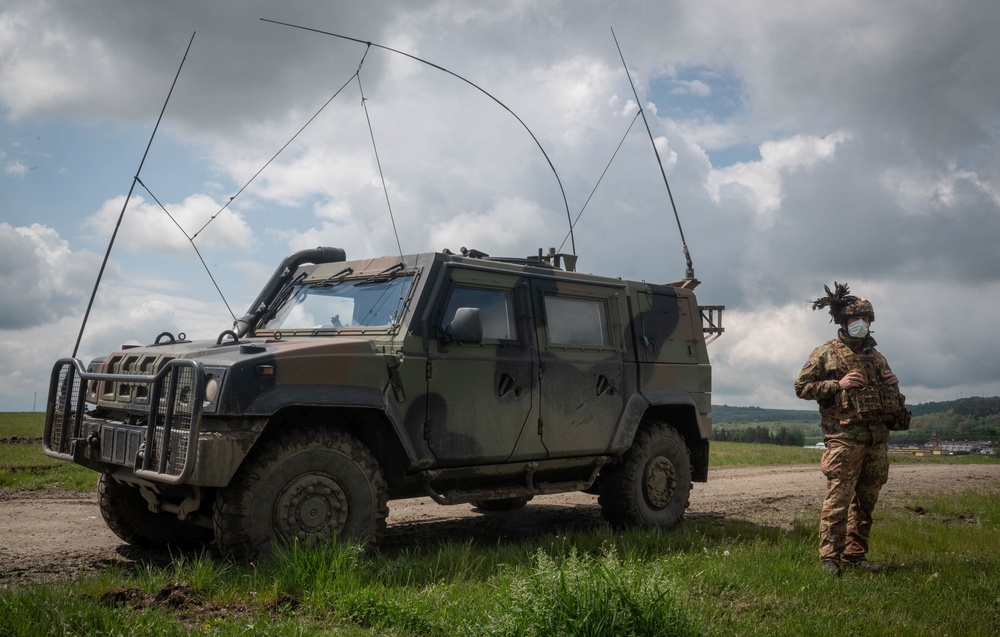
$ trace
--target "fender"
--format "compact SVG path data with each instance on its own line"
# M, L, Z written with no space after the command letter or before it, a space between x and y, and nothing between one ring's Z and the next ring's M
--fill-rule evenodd
M609 447L609 453L622 453L629 448L645 413L652 408L662 406L681 406L690 407L697 421L699 436L703 439L709 438L711 434L711 424L701 417L696 399L690 393L682 390L652 390L644 393L640 392L633 393L626 404Z
M244 413L249 416L269 416L286 407L295 406L335 406L376 408L380 410L384 409L383 393L379 389L362 386L291 384L271 387L264 390L246 407Z
M402 419L392 402L388 400L382 391L373 387L355 386L293 384L273 387L262 392L245 410L246 415L268 417L287 407L338 407L374 409L384 414L391 424L392 433L403 449L411 466L418 464L421 458L412 445L409 436L402 435L405 430Z

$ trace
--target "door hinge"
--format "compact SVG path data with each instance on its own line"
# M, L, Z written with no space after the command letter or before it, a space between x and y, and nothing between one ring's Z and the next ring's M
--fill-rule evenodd
M426 380L430 380L432 376L432 363L430 359L429 358L426 362L426 368L425 376Z

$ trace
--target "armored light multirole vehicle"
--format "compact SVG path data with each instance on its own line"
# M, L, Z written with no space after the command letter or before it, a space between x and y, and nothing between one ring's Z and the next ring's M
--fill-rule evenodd
M432 253L348 261L343 249L322 247L286 257L246 314L214 341L194 342L163 332L152 345L122 349L85 366L75 358L60 359L53 369L45 422L45 453L99 471L100 510L111 529L127 543L149 546L215 541L224 554L239 556L268 552L288 540L313 541L333 536L376 541L385 527L389 500L426 495L442 505L471 503L483 511L520 508L535 495L574 491L596 493L605 518L614 525L674 526L685 512L692 481L706 481L709 455L711 372L705 342L721 332L721 307L699 307L690 281L658 285L576 273L572 257L550 253L519 259L491 258L475 251Z

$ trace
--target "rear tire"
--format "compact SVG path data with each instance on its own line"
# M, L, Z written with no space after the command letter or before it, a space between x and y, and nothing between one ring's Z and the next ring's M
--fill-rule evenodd
M140 548L155 549L167 547L189 548L210 543L214 537L211 529L180 520L176 515L165 513L155 513L149 510L147 501L142 496L138 487L117 481L107 473L101 473L98 483L99 505L102 516L110 529L121 539L129 544Z
M689 452L682 436L673 427L657 421L645 421L637 433L631 447L617 464L606 468L601 475L601 489L598 501L605 519L615 526L655 526L670 528L680 522L686 509L691 488L691 466Z
M227 487L219 491L216 499L214 517L217 545L225 556L240 558L271 553L285 542L292 541L314 544L337 539L362 542L377 541L384 530L387 516L387 486L380 467L369 449L354 437L342 431L302 427L294 427L262 443L246 460Z

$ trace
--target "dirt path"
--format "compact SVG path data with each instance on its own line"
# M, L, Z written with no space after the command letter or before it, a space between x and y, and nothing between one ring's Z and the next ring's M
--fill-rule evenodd
M121 542L103 523L94 492L42 494L24 492L0 494L0 587L31 581L49 580L76 573L97 571L115 562L126 565L167 562L170 556L136 550ZM499 514L479 514L467 505L443 507L425 498L391 502L384 546L390 549L411 547L442 539L469 539L487 542L515 541L554 532L604 525L595 496L578 493L538 497L521 511ZM817 467L811 465L712 469L708 483L695 485L687 518L723 517L788 528L795 517L817 515L826 484ZM970 490L1000 492L1000 465L893 465L879 506L890 506L910 496L923 493L949 494Z

